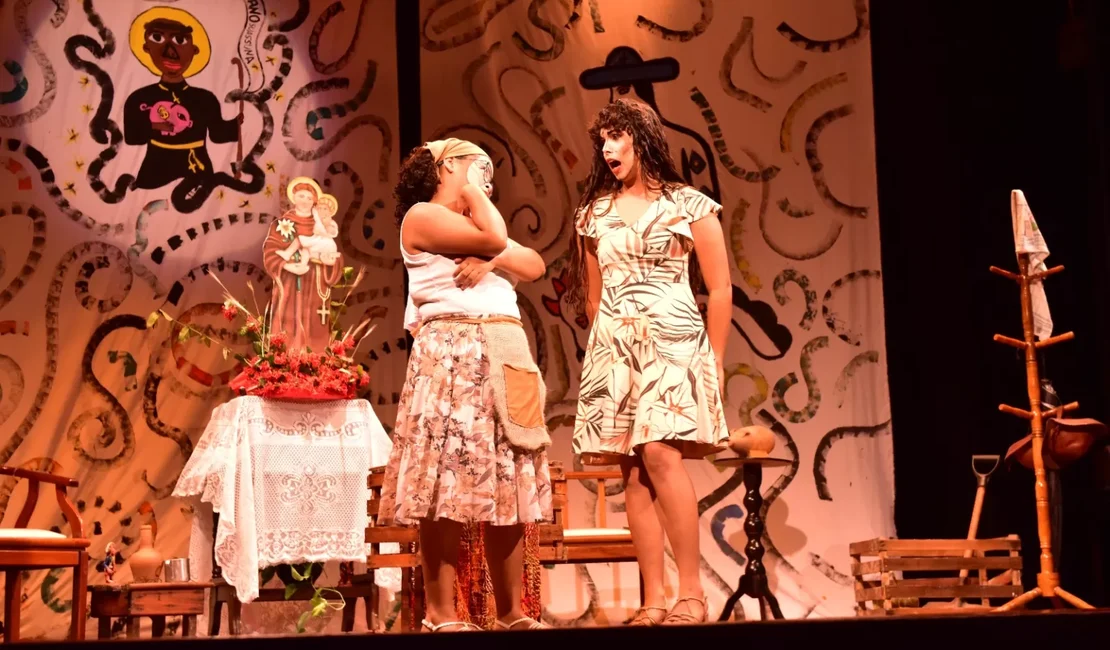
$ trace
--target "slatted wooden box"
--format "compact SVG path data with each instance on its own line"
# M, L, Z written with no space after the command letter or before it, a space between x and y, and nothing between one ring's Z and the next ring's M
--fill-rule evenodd
M1017 535L1000 538L975 540L939 539L897 539L879 538L850 544L857 616L953 613L988 609L1001 605L1022 593L1020 543ZM966 578L959 577L962 570L967 570ZM903 577L904 573L913 573L915 577Z

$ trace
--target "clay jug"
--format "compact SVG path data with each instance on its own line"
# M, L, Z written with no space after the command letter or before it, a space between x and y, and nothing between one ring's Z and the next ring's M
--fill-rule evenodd
M163 564L163 557L154 546L152 528L149 524L141 526L139 549L128 559L132 572L132 578L134 582L154 582L159 580Z

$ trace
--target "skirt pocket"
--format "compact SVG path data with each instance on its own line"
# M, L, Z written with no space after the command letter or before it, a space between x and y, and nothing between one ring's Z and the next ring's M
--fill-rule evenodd
M526 428L534 428L544 426L542 403L543 397L543 382L538 370L520 367L506 363L503 367L505 379L507 417L515 425Z
M525 333L519 325L500 323L482 324L482 332L485 338L484 347L490 361L490 375L497 415L507 440L512 447L527 451L538 451L550 446L551 440L546 425L544 407L546 391L543 379L533 359Z

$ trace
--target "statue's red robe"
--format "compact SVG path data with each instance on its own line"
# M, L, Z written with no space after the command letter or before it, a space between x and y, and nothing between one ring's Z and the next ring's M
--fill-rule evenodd
M343 260L341 254L333 264L310 263L308 272L302 275L291 273L283 268L287 261L276 252L287 249L298 235L313 235L313 217L301 216L291 210L278 219L271 223L263 250L263 263L266 273L275 280L272 295L272 331L285 333L289 338L288 349L310 348L314 352L323 352L329 344L334 313L330 311L331 297L327 295L331 287L341 281L343 270ZM291 221L296 229L291 239L279 233L278 226L284 220ZM323 314L327 305L327 315Z

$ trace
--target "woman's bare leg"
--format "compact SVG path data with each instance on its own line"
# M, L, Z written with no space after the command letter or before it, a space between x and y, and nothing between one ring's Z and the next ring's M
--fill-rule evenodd
M639 568L644 584L644 599L641 605L645 608L666 608L666 599L664 577L664 531L655 502L656 496L654 488L639 456L622 458L621 467L625 485L625 497L626 513ZM660 616L651 616L660 621Z
M420 526L420 542L427 606L426 619L434 625L459 620L455 604L456 572L460 539L461 523L445 519L433 520L423 519ZM453 631L462 628L458 626L446 628L442 631Z
M700 577L700 555L697 501L693 486L682 460L681 451L677 448L664 442L652 442L644 445L641 457L663 514L662 522L674 553L679 578L678 599L688 598L703 599L704 595ZM676 606L682 611L688 612L699 618L704 615L704 606L686 601Z
M492 583L496 605L497 617L502 623L510 624L524 617L522 612L523 574L523 558L524 526L519 525L498 526L486 525L485 532L486 559Z

